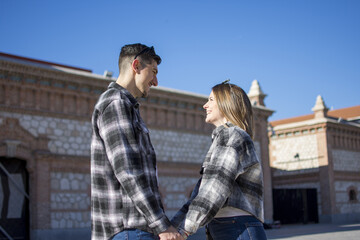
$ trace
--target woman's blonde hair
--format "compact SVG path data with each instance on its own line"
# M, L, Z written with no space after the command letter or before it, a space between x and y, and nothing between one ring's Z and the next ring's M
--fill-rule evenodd
M224 83L216 85L212 89L214 95L220 111L225 117L229 121L233 124L238 126L244 130L253 138L253 117L252 106L250 101L247 95L242 88L234 84L231 84L226 81Z

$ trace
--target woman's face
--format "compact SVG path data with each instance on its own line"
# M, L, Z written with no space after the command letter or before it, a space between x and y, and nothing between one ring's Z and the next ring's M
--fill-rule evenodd
M209 96L208 100L203 107L206 111L206 117L205 122L210 123L216 126L217 127L227 122L224 116L220 111L218 106L214 95L212 91Z

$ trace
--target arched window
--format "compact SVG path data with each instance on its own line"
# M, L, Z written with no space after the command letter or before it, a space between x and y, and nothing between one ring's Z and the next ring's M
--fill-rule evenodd
M350 188L348 192L349 200L350 202L354 202L357 201L357 193L355 189L351 188L351 190Z

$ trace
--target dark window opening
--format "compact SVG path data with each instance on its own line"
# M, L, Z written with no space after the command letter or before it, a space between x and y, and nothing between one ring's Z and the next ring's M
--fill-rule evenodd
M352 188L349 192L349 201L356 201L357 200L356 191L353 189Z

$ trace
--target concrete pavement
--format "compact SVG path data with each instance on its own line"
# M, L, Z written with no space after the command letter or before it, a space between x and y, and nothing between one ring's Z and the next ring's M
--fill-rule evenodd
M268 239L290 240L339 240L337 239L346 240L356 240L360 239L360 222L355 224L345 224L341 225L337 224L312 224L284 225L277 229L267 229L266 232Z
M360 239L360 223L356 223L354 224L345 224L341 225L337 224L305 224L287 225L283 225L277 229L267 229L266 233L269 240L340 240L356 240ZM205 232L202 227L197 233L189 237L188 240L205 240Z

